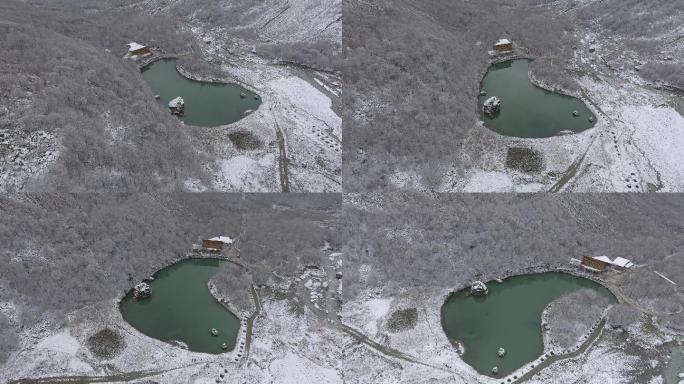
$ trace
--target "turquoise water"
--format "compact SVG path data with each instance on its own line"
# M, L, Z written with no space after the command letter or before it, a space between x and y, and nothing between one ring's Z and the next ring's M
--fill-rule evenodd
M557 135L562 131L577 133L595 126L596 118L582 100L543 89L533 84L530 80L528 74L529 59L518 59L491 65L480 86L487 94L478 98L478 107L485 126L502 135L527 138L543 138ZM493 117L486 115L482 110L483 102L491 96L497 96L501 101L501 111ZM573 111L577 111L580 116L573 116ZM589 121L590 116L595 122Z
M541 330L541 318L544 308L554 300L568 293L584 288L589 288L614 299L609 290L597 283L587 279L563 273L549 272L538 274L517 276L508 278L501 283L492 282L486 283L489 290L488 295L481 297L470 296L469 289L461 290L449 296L442 308L442 325L448 337L462 344L466 350L461 358L480 373L492 376L491 368L497 365L499 372L496 376L502 377L538 358L543 353L543 342ZM497 351L501 346L507 351L504 358L498 357Z
M176 70L176 59L163 59L152 63L142 69L142 78L148 82L154 93L160 95L160 102L167 106L169 101L179 96L185 100L185 113L181 118L186 124L205 127L225 125L240 120L247 110L256 110L261 102L260 97L256 94L237 84L214 83L202 82L189 79L183 76Z
M210 293L207 284L209 280L217 271L223 261L215 259L186 259L159 271L153 276L154 280L149 283L152 289L151 297L144 299L135 299L132 292L128 293L119 305L124 319L135 328L148 336L165 341L179 341L187 345L190 351L213 353L220 353L226 351L221 348L221 343L226 343L229 350L234 348L240 324L238 317L221 305ZM211 335L211 328L216 328L219 332L218 336Z
M665 384L677 384L684 379L684 378L680 379L678 376L679 373L684 373L684 347L679 346L672 349L671 358L666 369L665 376Z

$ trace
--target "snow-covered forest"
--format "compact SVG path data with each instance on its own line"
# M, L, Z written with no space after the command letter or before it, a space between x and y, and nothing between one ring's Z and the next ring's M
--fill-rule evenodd
M321 248L326 240L335 247L340 247L338 220L342 197L336 194L315 194L282 196L265 194L205 194L21 194L0 198L0 241L3 245L0 256L0 302L11 302L16 304L22 325L29 326L45 316L59 319L68 312L102 300L115 298L160 268L185 256L200 239L223 234L235 237L243 262L255 266L249 279L266 284L273 274L291 276L302 271L305 265L320 264ZM12 350L15 328L2 326L0 333L3 355ZM0 325L7 323L4 316L0 316Z
M344 210L345 262L345 300L353 300L365 289L373 289L388 295L409 286L456 288L475 280L486 281L528 271L552 269L556 267L573 268L570 258L580 259L584 255L600 255L621 256L648 267L635 270L623 290L656 312L670 312L681 304L672 295L672 287L652 271L667 271L668 277L681 283L684 278L684 240L681 235L684 230L684 197L677 195L649 195L583 194L560 195L454 194L427 195L398 193L380 196L351 195L345 198ZM660 319L676 328L684 327L684 316L680 314Z
M471 159L486 155L463 147L464 139L471 135L479 119L476 104L480 82L488 66L488 52L498 38L509 37L535 59L530 66L531 74L539 81L572 92L579 91L576 69L572 64L578 44L578 30L594 28L623 45L647 58L643 70L645 79L681 86L684 76L681 65L657 62L659 52L674 43L666 34L678 29L684 16L684 4L666 0L648 1L515 1L511 0L453 1L428 0L424 1L392 0L371 2L351 0L345 2L344 15L346 21L343 38L345 50L345 134L345 185L348 190L361 191L392 188L390 175L404 171L415 173L425 188L436 189L447 168L451 166L458 168L464 151Z
M27 2L11 0L0 2L0 48L3 52L3 70L0 75L0 125L16 146L29 149L25 160L5 164L0 190L12 192L17 190L128 191L177 189L186 177L202 175L196 156L182 127L153 97L152 93L139 76L137 65L120 59L127 50L126 44L143 36L170 51L193 52L192 39L177 31L176 25L168 19L151 17L125 8L104 11L109 5L100 1L72 2ZM47 170L43 165L44 161L51 163ZM41 134L38 139L31 135L36 132Z
M299 6L286 13L290 20L279 19L267 28L263 27L275 11L286 11L278 1L268 5L244 1L207 0L174 2L173 7L166 3L132 1L8 0L0 2L0 48L3 53L0 80L0 157L6 160L0 167L0 191L169 191L186 189L188 180L195 184L211 184L212 171L206 166L216 161L216 156L198 137L201 133L187 128L154 99L154 93L140 76L137 64L121 58L127 51L127 43L134 41L151 45L158 53L180 56L179 65L199 77L225 78L221 63L207 62L200 49L206 45L189 28L190 22L208 22L210 27L228 27L230 39L251 42L264 58L333 71L340 69L341 27L339 22L329 27L309 24L305 21L292 22L293 17L303 17ZM342 13L334 7L321 2L311 10ZM308 23L323 22L309 15ZM287 30L296 25L301 31ZM222 41L227 47L232 41Z

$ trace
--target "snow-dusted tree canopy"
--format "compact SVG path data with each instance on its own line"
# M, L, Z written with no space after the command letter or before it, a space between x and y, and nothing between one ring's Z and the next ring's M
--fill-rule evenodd
M476 280L487 280L522 273L534 268L551 269L559 266L571 267L570 259L599 254L625 257L649 267L635 270L623 289L631 297L636 298L644 307L659 313L675 313L675 316L663 316L662 321L676 327L684 327L684 316L676 311L681 303L672 294L672 287L652 271L667 271L668 277L681 282L684 278L684 241L680 235L684 230L684 197L679 195L660 195L570 194L566 195L448 194L430 195L403 193L381 195L349 195L344 203L345 273L345 298L352 301L364 289L380 290L388 295L407 286L457 288Z
M0 256L0 301L19 303L20 322L26 326L49 314L57 316L99 301L116 298L144 278L150 276L160 268L184 257L199 239L219 233L231 234L244 262L255 267L245 276L240 276L228 285L226 277L218 277L220 289L248 289L235 295L237 303L244 303L241 299L250 295L249 282L270 283L274 272L280 276L291 276L302 272L305 265L319 265L322 255L320 250L326 240L335 247L340 247L338 217L341 204L340 195L333 194L281 195L204 193L197 194L23 194L0 198L0 241L3 245ZM0 339L11 345L14 328L1 326ZM232 269L226 266L220 273L246 273L244 268ZM0 326L6 321L0 311Z
M684 16L684 6L679 2L661 0L645 2L637 0L584 1L494 0L475 1L409 0L360 1L353 0L344 2L345 25L343 38L345 53L345 159L344 180L347 190L362 191L392 187L388 176L398 170L409 169L415 171L423 186L435 189L449 165L458 168L462 152L467 151L471 162L488 153L461 147L466 139L472 136L479 120L476 102L480 84L489 62L488 52L499 38L509 38L534 60L530 65L530 74L539 82L574 93L580 90L577 69L573 64L580 36L576 33L581 28L595 28L625 45L616 53L621 56L627 49L653 56L673 42L669 34L678 29ZM681 66L651 63L644 66L644 76L653 81L661 81L682 87ZM627 64L622 57L607 58L617 69Z

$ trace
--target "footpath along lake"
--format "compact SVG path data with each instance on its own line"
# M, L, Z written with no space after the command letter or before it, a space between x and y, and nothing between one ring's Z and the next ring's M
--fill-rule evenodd
M469 288L450 294L441 309L443 329L451 340L461 344L465 351L461 358L480 373L495 377L503 377L539 357L543 352L543 343L541 327L541 319L544 308L553 301L568 293L585 288L589 288L614 301L615 299L608 289L591 280L559 272L544 273L515 276L504 279L501 283L487 282L488 292L487 296L471 296ZM499 348L504 348L506 352L505 357L499 357L497 353ZM498 375L491 374L491 368L498 366Z
M219 353L234 349L240 325L238 317L221 305L209 291L207 283L224 261L216 259L186 259L178 262L153 274L154 281L149 282L152 292L149 298L135 299L132 289L120 303L120 310L125 320L139 331L151 337L168 342L178 341L184 344L193 352ZM218 331L217 337L211 334L212 327ZM221 347L224 342L227 347L226 351Z
M516 59L494 64L489 69L481 83L481 89L485 94L481 94L478 99L478 105L480 114L486 127L502 135L525 138L544 138L566 133L577 133L593 127L596 122L596 117L580 99L546 90L533 84L528 75L529 59ZM500 110L497 114L491 115L484 113L483 106L486 100L494 96L500 100Z
M180 74L176 67L176 59L160 59L144 67L141 69L143 79L148 82L154 93L160 96L160 102L167 106L169 102L179 96L185 100L185 109L184 114L181 118L186 124L203 127L217 126L229 124L239 120L245 116L245 112L249 110L255 111L262 101L258 95L237 84L225 83L211 83L192 80Z

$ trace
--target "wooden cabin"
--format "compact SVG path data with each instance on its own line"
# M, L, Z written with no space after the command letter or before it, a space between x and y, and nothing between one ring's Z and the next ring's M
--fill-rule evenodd
M221 251L223 248L224 243L220 241L216 240L208 239L203 239L202 242L202 249L206 251Z
M207 251L219 252L223 250L225 246L229 246L232 245L233 241L230 237L226 236L217 236L219 237L214 237L210 239L202 239L202 250Z
M597 257L587 256L583 256L581 262L581 267L593 272L601 272L605 271L607 267L611 264L610 259L604 256Z
M137 43L136 42L132 42L128 44L127 44L129 48L128 53L129 55L134 56L139 56L149 54L151 53L151 48Z
M494 47L495 51L504 52L512 51L513 49L512 43L510 40L506 39L499 39L494 45Z

